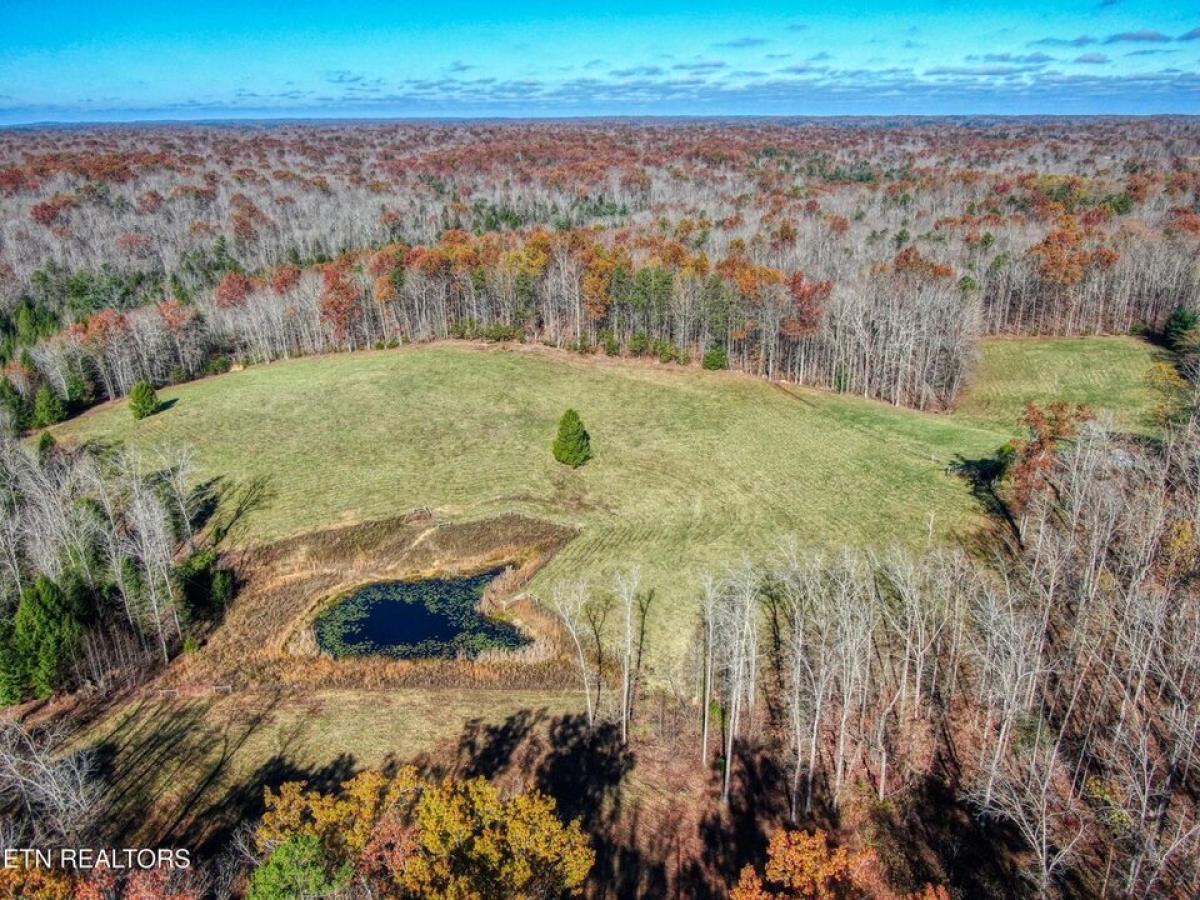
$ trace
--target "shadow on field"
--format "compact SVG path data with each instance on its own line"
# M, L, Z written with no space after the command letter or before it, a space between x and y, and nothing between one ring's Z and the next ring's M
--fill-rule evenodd
M214 701L179 699L168 702L143 701L133 706L112 729L94 745L100 780L106 787L106 819L97 824L101 834L152 839L173 834L183 820L193 813L202 796L226 772L233 754L259 728L272 709L272 703L241 725L218 731L206 722Z
M485 777L509 789L534 787L553 797L563 820L579 819L597 854L591 881L597 897L657 896L723 897L745 863L762 863L771 830L787 816L788 774L777 767L766 752L755 751L738 760L730 809L719 808L719 771L702 773L673 753L639 756L621 742L619 727L608 723L590 727L583 715L550 716L544 711L523 710L494 725L477 719L467 723L451 755L440 760L424 759L418 766L429 776ZM640 776L636 782L629 780L636 764Z
M970 486L972 494L986 513L994 519L1005 524L1011 533L1017 535L1018 530L1008 505L999 494L999 487L1012 462L1010 456L1002 449L992 455L970 460L958 454L949 467L950 471L967 481Z
M495 723L473 718L442 750L412 761L425 777L485 777L507 792L535 787L553 798L563 820L578 819L597 856L590 880L594 896L723 897L746 865L762 866L771 834L789 824L791 772L779 764L777 749L746 743L737 751L729 806L720 803L721 765L702 770L692 739L667 747L648 742L632 748L621 743L619 727L607 723L589 727L584 716L523 709ZM132 705L95 747L108 794L97 837L127 845L187 846L197 859L211 859L228 846L235 830L262 817L264 790L297 780L322 793L334 792L361 768L355 756L345 752L316 765L302 765L305 719L280 729L280 694L255 703L214 708L214 698L145 701ZM929 777L898 798L856 804L851 826L869 846L883 847L885 868L904 890L917 890L926 882L947 884L963 896L1009 897L1018 877L1011 861L1019 856L1020 840L1000 823L981 823L948 786L957 780L952 749ZM802 817L798 827L838 832L840 821L830 800L830 787L820 776L814 781L812 811ZM267 739L271 755L248 772L234 763ZM390 759L382 767L392 771L402 760Z
M145 701L137 704L92 747L97 763L97 774L105 790L106 817L96 824L96 836L126 843L137 839L152 845L189 847L197 858L207 858L222 848L239 825L262 815L264 789L299 779L322 791L331 790L358 771L354 757L344 753L323 766L304 768L290 759L299 732L283 736L278 751L247 775L233 772L233 760L248 741L268 725L281 700L277 695L233 721L211 713L215 699L179 699L171 702Z
M625 810L622 798L628 787L627 777L638 761L631 749L621 744L619 728L609 723L590 728L584 715L549 716L545 710L523 710L494 725L477 719L468 722L459 738L452 759L444 762L425 760L419 766L430 776L485 777L513 788L535 787L555 799L559 814L564 820L579 819L581 827L590 837L597 857L591 878L598 896L667 896L669 885L666 848L672 837L655 830L651 835L641 834L638 809Z

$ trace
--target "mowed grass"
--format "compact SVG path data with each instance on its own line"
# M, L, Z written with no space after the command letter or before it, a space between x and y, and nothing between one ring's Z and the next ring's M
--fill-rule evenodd
M57 428L58 438L118 440L142 447L190 445L196 449L202 477L267 478L271 497L246 520L240 541L260 542L340 523L388 517L426 505L448 518L472 518L513 510L578 526L580 535L537 576L530 589L542 596L567 578L606 585L614 570L636 566L659 598L654 630L672 643L685 641L687 628L666 610L691 610L702 578L744 558L761 559L789 538L803 547L912 545L974 528L981 514L966 484L946 470L955 457L978 458L1016 434L1015 420L1026 399L1052 399L1060 386L1086 383L1087 401L1100 408L1110 396L1131 422L1147 397L1136 381L1152 356L1148 347L1119 339L1084 342L1006 341L988 344L984 367L961 416L924 414L846 396L780 386L735 373L580 358L536 348L511 349L442 345L304 359L267 365L161 391L170 408L137 423L121 402ZM555 463L549 451L559 417L567 407L577 408L592 436L594 459L576 471ZM1079 374L1081 356L1060 347L1090 346L1097 369L1113 364L1115 373L1093 383Z
M959 419L1007 429L1019 419L1027 402L1046 404L1059 400L1084 405L1111 416L1118 428L1145 434L1156 430L1149 414L1158 398L1149 378L1154 362L1167 359L1167 354L1141 339L1121 337L1057 339L998 339L985 342L982 362L956 413Z

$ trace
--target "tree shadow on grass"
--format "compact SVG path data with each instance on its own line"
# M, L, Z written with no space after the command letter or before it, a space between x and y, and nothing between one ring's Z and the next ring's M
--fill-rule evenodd
M994 519L1005 524L1014 536L1018 534L1018 529L1008 505L999 494L999 486L1011 464L1011 454L1004 447L989 456L970 460L958 454L948 468L950 472L964 479L969 484L973 497L978 501L985 512Z
M223 478L214 479L215 507L210 517L212 521L212 542L214 546L218 545L245 520L250 513L268 506L275 496L270 477L265 475L256 475L239 482Z
M358 770L354 756L343 753L322 766L303 766L295 758L303 727L284 735L277 751L245 776L236 773L237 758L248 742L269 727L282 698L277 693L244 715L232 719L224 710L214 710L215 699L182 699L170 701L144 701L136 705L93 745L98 765L97 772L103 791L104 818L96 823L96 837L129 847L139 840L151 845L188 847L197 859L207 858L222 850L237 827L260 818L264 809L264 791L290 781L306 781L311 788L330 792Z
M200 858L209 858L220 852L228 843L233 834L244 823L257 821L265 811L265 793L267 789L276 790L286 782L304 782L309 789L330 793L356 774L359 768L353 754L343 753L322 766L301 766L281 752L263 762L254 772L229 789L218 799L207 806L200 815L191 819L189 827L178 833L183 845L191 847Z

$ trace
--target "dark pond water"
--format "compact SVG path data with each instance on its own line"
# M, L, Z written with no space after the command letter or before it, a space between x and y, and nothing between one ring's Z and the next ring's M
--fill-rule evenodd
M490 648L516 648L530 641L514 625L481 615L476 607L485 588L502 570L498 569L465 578L380 582L359 588L339 600L315 621L318 646L336 658L377 655L400 659L473 657Z

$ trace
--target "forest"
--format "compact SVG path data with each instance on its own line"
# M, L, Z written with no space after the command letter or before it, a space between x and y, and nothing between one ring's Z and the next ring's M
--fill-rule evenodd
M1200 124L1189 118L635 120L105 126L0 129L0 845L15 847L188 848L191 865L75 870L5 861L0 888L11 896L134 898L697 896L738 898L1187 897L1200 877ZM334 602L367 585L481 575L494 575L471 618L493 617L522 639L445 659L398 651L342 659L320 648L314 630Z
M1186 118L1099 120L887 123L870 128L821 122L679 125L630 124L171 128L16 131L0 134L0 285L9 414L23 426L35 421L36 391L45 386L65 409L125 395L139 379L161 385L220 370L230 364L445 338L539 341L585 353L649 356L681 364L698 361L926 409L950 406L969 378L984 334L1082 335L1158 328L1197 292L1196 125ZM41 419L57 412L46 394Z

